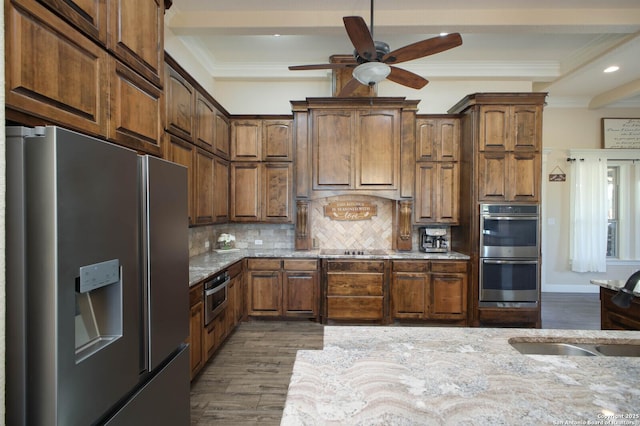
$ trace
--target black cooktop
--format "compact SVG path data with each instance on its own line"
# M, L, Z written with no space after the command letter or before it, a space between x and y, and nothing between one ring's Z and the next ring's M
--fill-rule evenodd
M320 255L337 256L387 256L387 250L377 249L320 249Z

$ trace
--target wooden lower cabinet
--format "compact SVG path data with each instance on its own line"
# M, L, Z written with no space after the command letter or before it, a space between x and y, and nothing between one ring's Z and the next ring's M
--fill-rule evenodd
M204 312L203 289L203 284L201 283L192 287L189 292L190 306L189 336L187 342L189 344L190 358L190 376L192 380L204 365L205 361L204 354L203 329L204 323Z
M324 309L323 322L330 320L373 321L384 322L386 317L385 298L387 291L385 286L387 270L385 260L339 260L327 259L324 264L323 270L326 296Z
M392 261L391 293L390 307L392 320L442 320L463 325L467 324L467 306L468 278L467 261Z
M319 311L318 304L319 284L318 261L314 259L247 259L247 315L253 317L309 318L318 319Z
M632 299L630 308L622 308L614 304L610 299L618 293L616 291L600 287L601 324L601 330L640 330L640 299L636 297Z

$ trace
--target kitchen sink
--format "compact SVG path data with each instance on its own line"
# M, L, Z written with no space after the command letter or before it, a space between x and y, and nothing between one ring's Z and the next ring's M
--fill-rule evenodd
M600 343L602 342L590 343L578 343L562 341L529 341L515 338L509 340L510 345L523 354L530 355L552 355L575 356L609 356L632 357L640 357L640 343L614 342Z

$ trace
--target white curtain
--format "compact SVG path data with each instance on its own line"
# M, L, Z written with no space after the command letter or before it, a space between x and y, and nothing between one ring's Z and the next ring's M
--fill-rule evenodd
M575 272L606 272L607 232L607 160L596 157L587 157L583 159L578 159L574 162L573 177L571 191L572 208L571 221L571 240L570 244L571 258L571 269Z

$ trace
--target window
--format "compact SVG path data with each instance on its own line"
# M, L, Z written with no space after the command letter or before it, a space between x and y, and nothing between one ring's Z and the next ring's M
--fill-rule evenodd
M608 166L607 171L607 217L608 221L607 244L607 257L612 258L618 258L618 237L619 207L618 203L619 195L619 173L620 171L618 166Z
M607 217L608 221L607 244L607 259L640 259L640 165L638 161L625 161L607 160Z

